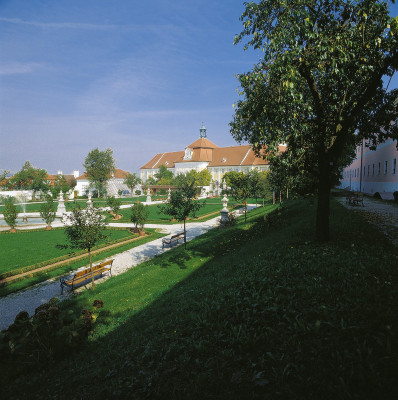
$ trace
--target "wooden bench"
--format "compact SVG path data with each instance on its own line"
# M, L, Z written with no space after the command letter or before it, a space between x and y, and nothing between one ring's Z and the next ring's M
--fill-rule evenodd
M364 207L363 198L363 193L360 193L355 192L347 194L346 199L346 204L352 205L353 206L362 205L362 207Z
M74 290L75 286L80 284L86 281L91 279L91 273L90 268L86 268L75 273L73 276L63 277L60 278L61 294L63 294L63 290L65 286L71 287L72 291ZM112 266L114 260L112 259L98 265L92 267L93 271L93 277L102 276L104 273L109 271L110 276L112 276L111 270Z
M178 241L185 238L185 236L184 232L180 232L171 236L170 238L163 238L162 241L162 247L163 249L165 245L170 245L170 246L174 243L178 243Z

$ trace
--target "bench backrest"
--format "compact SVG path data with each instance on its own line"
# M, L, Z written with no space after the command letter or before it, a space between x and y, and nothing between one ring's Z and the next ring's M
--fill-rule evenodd
M87 274L90 273L90 268L89 268L76 272L75 277L77 278Z

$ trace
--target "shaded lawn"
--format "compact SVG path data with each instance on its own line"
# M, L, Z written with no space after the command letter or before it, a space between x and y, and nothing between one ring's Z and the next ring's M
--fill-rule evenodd
M6 272L45 261L71 253L76 249L57 247L57 245L65 246L69 244L63 228L58 229L31 231L19 231L13 234L6 232L0 234L0 246L1 250L0 265L0 274ZM100 242L101 244L123 238L127 238L133 235L127 230L107 229L105 232L108 238Z
M396 284L398 259L396 251L384 237L350 211L332 202L332 242L323 245L313 242L315 206L307 201L289 202L284 212L272 214L265 220L259 209L249 216L248 222L229 229L213 230L189 243L187 252L180 246L98 286L95 292L87 291L64 305L78 310L89 307L94 299L103 299L105 306L89 345L70 356L66 356L48 368L27 371L18 377L17 370L21 365L3 363L1 377L6 393L25 398L74 397L78 386L80 398L112 398L241 399L245 398L296 399L393 399L397 389L397 356L396 352L398 295Z

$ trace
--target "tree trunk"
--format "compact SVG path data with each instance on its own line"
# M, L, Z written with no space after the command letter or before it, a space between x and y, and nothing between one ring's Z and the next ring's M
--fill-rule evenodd
M92 289L96 288L95 287L94 276L92 266L92 258L91 249L88 250L89 254L89 262L91 275L92 281Z
M320 242L327 242L329 239L329 225L330 203L330 182L329 165L327 161L321 161L320 166L318 188L318 198L316 216L316 239Z

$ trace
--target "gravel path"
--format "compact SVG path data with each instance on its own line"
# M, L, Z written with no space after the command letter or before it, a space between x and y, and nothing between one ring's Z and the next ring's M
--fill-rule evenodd
M4 297L0 298L0 330L5 329L13 322L16 315L21 311L27 311L31 316L38 306L47 302L53 297L57 297L62 301L73 295L67 288L62 296L60 293L60 284L58 278L54 278L22 291L16 292ZM162 248L162 238L161 238L109 257L114 259L112 267L112 275L116 276L141 263L155 256L169 250L169 247ZM218 225L219 216L205 222L188 223L186 227L187 231L187 242L213 228ZM164 233L172 234L183 230L183 224L165 225L157 225L149 224L144 227L153 228L160 228ZM133 227L133 224L110 223L109 226L114 227ZM104 276L103 278L96 280L96 284L99 284L110 277ZM83 285L76 293L86 288ZM248 210L256 207L248 205Z
M398 208L390 203L384 202L368 197L364 197L364 207L360 206L353 206L346 204L345 198L339 197L338 199L343 206L353 210L367 221L375 226L388 237L395 246L398 246Z

